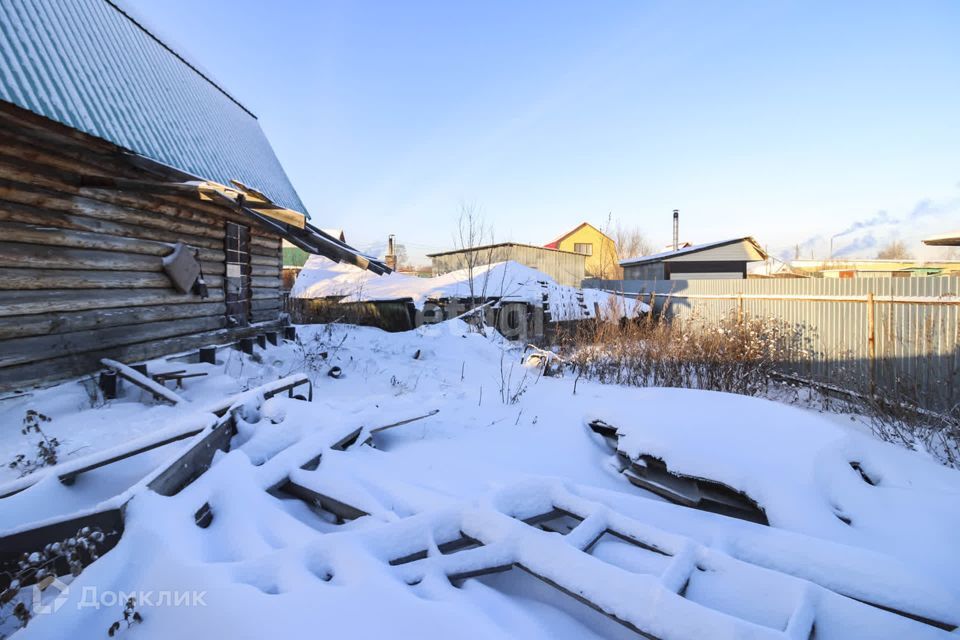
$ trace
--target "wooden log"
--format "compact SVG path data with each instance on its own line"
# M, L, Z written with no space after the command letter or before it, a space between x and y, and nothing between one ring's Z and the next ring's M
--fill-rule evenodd
M149 228L163 229L198 238L222 239L223 235L222 225L200 224L171 215L159 215L145 208L135 208L136 202L129 202L127 207L84 195L73 195L42 188L44 185L27 187L23 184L10 181L11 175L19 180L28 179L31 174L24 171L11 171L0 162L0 177L7 179L0 181L0 199L33 206L105 220L143 226Z
M156 211L156 206L152 200L146 197L104 198L100 190L79 188L77 184L78 174L67 174L5 154L0 149L0 176L4 181L0 187L0 197L18 202L27 194L31 195L31 201L24 203L38 206L70 211L90 216L135 223L149 227L167 228L194 236L216 238L223 224L215 225L212 220L195 222L171 209ZM158 216L154 213L166 214Z
M115 194L126 201L137 200L147 203L154 207L186 206L196 219L205 216L222 220L226 217L242 219L249 224L252 220L229 201L225 205L213 200L185 181L191 177L185 175L161 177L146 174L142 169L133 167L132 156L127 156L125 163L95 161L80 154L64 154L57 145L26 139L18 140L8 137L8 142L0 152L0 159L15 166L24 166L48 179L47 186L71 189L82 189L93 197L101 197L96 192ZM262 231L267 234L270 228L263 226ZM277 206L263 203L269 209ZM262 226L254 222L259 230Z
M110 250L156 256L164 256L170 253L173 243L182 242L198 250L201 261L224 262L225 258L222 242L195 238L141 227L96 220L91 218L41 210L0 201L0 235L5 241L76 248Z
M226 306L221 302L198 302L196 303L135 307L124 307L72 312L54 312L33 315L0 317L0 340L49 334L80 331L125 325L134 325L162 321L201 317L224 316Z
M20 338L0 342L0 367L4 367L42 360L64 354L78 354L175 336L193 334L223 328L226 324L226 316L216 316L152 322L135 325L125 325L57 334Z
M254 288L267 288L277 290L279 290L282 280L278 277L251 277L251 286Z
M154 163L147 172L136 160L142 160L115 147L110 151L86 152L85 145L55 143L50 136L40 135L37 129L25 130L21 128L7 136L6 159L15 165L26 164L37 174L49 179L46 184L51 187L71 190L76 188L77 177L85 174L123 176L132 179L144 179L157 180L157 167ZM246 214L198 197L194 192L181 195L159 196L149 200L151 206L173 206L186 204L197 215L244 222L267 235L271 230L257 221L252 221ZM166 171L165 181L182 181L191 177L176 171ZM132 201L142 198L142 194L136 194ZM178 215L168 210L168 215ZM36 180L27 182L36 184Z
M51 269L19 268L0 268L0 289L7 290L70 289L85 289L152 288L173 290L170 280L162 273L135 271L124 272L96 270L82 271ZM222 287L223 279L219 276L209 276L204 278L209 288Z
M190 238L192 244L208 248L215 248L222 245L225 219L209 218L197 222L184 215L178 216L160 211L151 211L151 204L147 202L126 202L122 206L93 197L65 193L0 178L0 199L6 202L42 209L46 209L145 228L171 231ZM275 232L270 236L263 230L259 235L251 237L251 250L271 258L279 253L279 237ZM249 226L256 222L248 217L241 217L240 223ZM0 176L11 174L0 166Z
M157 256L87 249L76 249L54 246L8 242L0 242L0 267L11 267L43 269L63 269L119 271L162 272L162 259Z
M282 270L282 256L278 254L269 256L253 254L251 254L250 259L251 265L266 266L276 266Z
M95 296L86 291L54 290L7 291L0 290L0 317L87 310L104 308L180 305L197 303L202 300L196 295L178 293L172 287L168 289L122 289L98 290ZM209 297L202 301L209 303L224 303L224 290L210 287Z
M267 266L251 264L251 275L254 276L264 277L279 278L281 273L281 266L278 264Z

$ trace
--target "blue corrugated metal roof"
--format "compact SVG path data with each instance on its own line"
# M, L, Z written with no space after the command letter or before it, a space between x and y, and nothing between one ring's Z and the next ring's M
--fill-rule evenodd
M108 0L1 0L0 5L0 98L19 106L201 178L227 184L234 178L264 193L281 206L306 212L254 115Z

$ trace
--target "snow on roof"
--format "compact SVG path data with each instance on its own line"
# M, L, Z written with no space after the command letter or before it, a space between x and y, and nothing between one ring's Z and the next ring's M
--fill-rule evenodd
M582 294L586 317L592 316L595 302L603 309L608 307L613 294L593 289L582 289L561 285L544 273L513 261L509 261L474 267L472 290L470 286L470 275L467 269L455 271L431 278L422 278L397 272L379 277L346 264L335 264L324 258L314 255L303 266L291 291L291 296L298 298L342 297L342 302L411 299L419 309L426 301L456 298L480 297L541 304L545 292L553 319L572 319L581 315L578 296ZM628 298L622 298L625 315L632 316L649 308L644 303Z
M622 260L618 263L622 266L632 266L645 263L669 259L677 256L694 253L729 244L745 241L750 242L762 255L766 255L753 238L749 236L718 241L694 245L687 243L687 246L676 250L670 250L653 254Z
M924 238L923 243L927 245L938 246L960 246L960 230L955 231Z
M5 0L0 3L0 99L201 178L225 184L235 179L268 195L272 202L306 214L306 209L288 179L255 116L210 79L108 0Z
M341 241L341 242L345 242L345 234L343 229L335 228L322 228L321 231Z

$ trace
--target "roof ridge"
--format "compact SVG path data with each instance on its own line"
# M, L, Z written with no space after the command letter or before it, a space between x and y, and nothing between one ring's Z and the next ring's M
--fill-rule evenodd
M169 45L162 40L120 6L115 0L104 0L107 4L127 19L133 24L161 46L168 51L189 68L228 98L254 119L258 119L256 115L245 106L236 98Z

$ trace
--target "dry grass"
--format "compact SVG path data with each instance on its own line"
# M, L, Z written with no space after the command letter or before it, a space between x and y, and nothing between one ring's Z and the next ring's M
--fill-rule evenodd
M728 319L711 328L694 322L660 322L651 316L638 322L581 324L574 331L564 333L557 338L563 354L576 375L608 383L642 386L662 386L713 390L759 396L767 391L778 365L795 359L802 350L802 338L795 328L770 319Z

